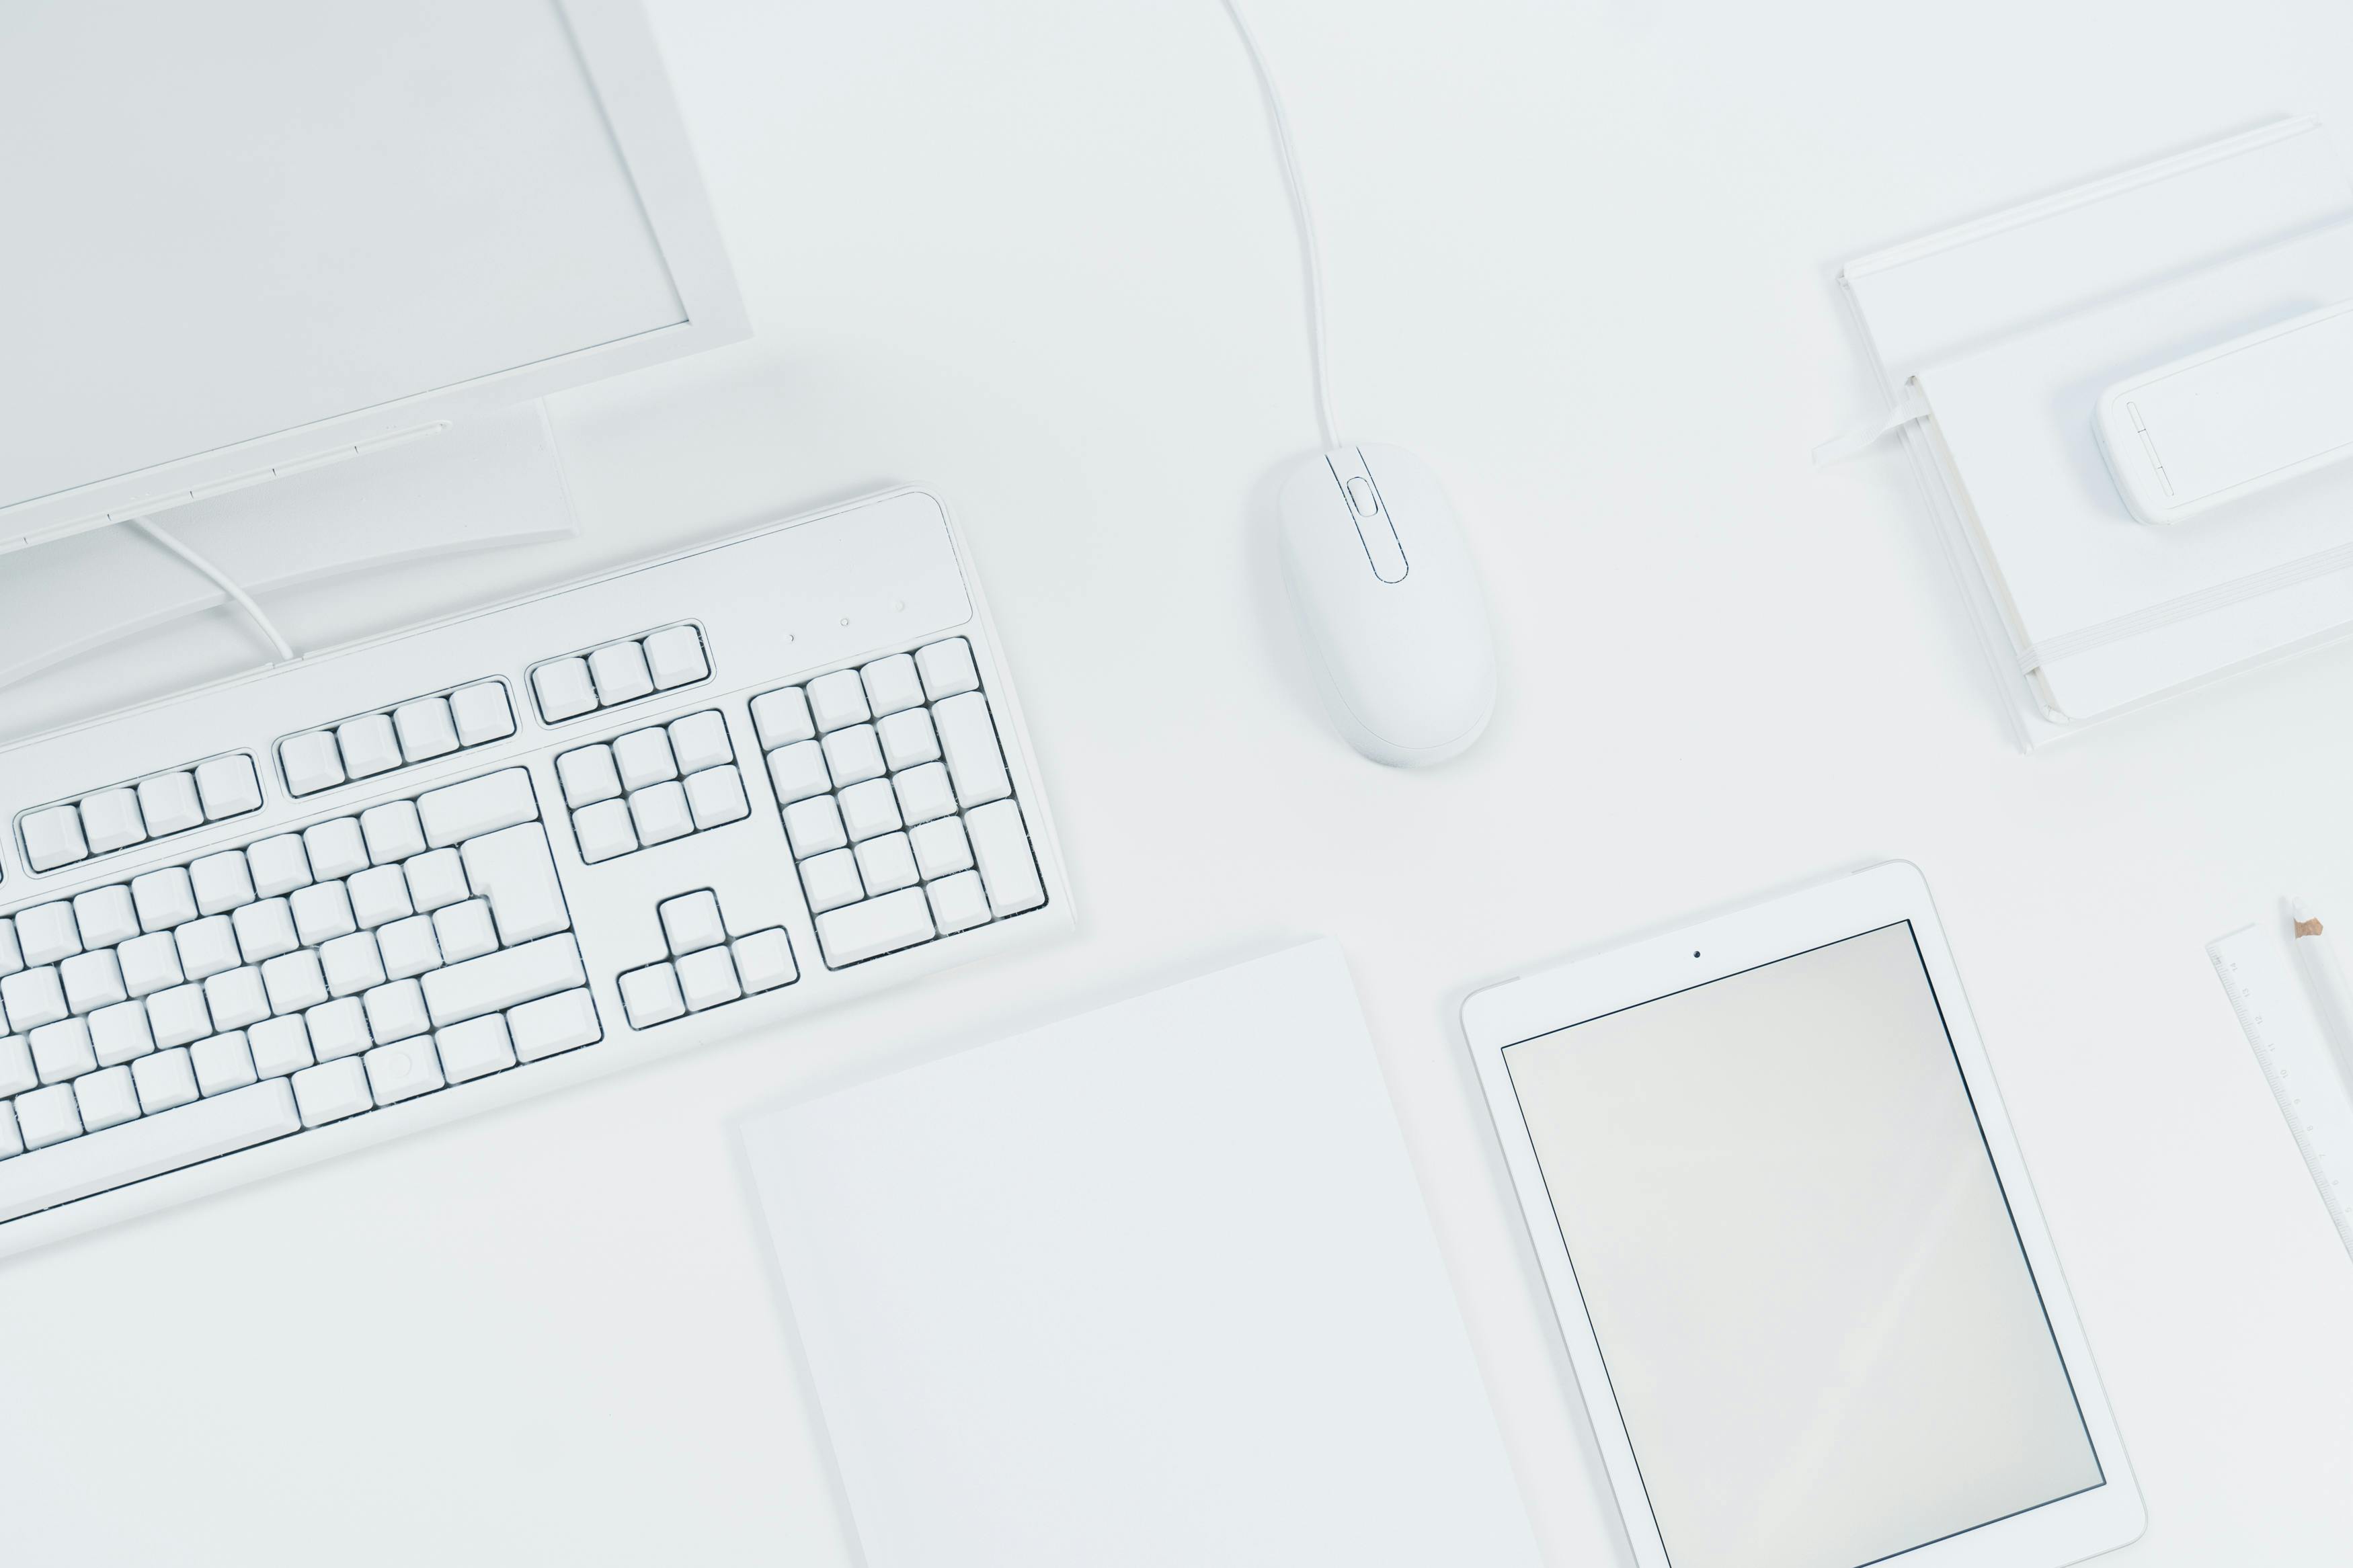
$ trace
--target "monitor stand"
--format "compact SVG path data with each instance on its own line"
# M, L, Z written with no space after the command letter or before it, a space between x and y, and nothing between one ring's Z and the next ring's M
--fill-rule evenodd
M151 521L206 559L260 604L307 583L419 557L575 536L579 526L544 406L535 402L457 423L440 433L154 513ZM118 523L0 555L0 688L96 650L220 606L229 598L218 585L133 528ZM275 656L258 628L253 634L257 663Z

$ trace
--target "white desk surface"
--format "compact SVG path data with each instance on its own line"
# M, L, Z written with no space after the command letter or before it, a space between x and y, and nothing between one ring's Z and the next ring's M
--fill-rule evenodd
M803 1086L910 1061L1322 931L1345 944L1539 1534L1561 1568L1626 1561L1450 1016L1464 988L1567 952L1877 858L1909 857L1929 875L2149 1505L2150 1529L2120 1564L2336 1563L2353 1532L2353 1277L2200 950L2293 888L2348 876L2353 647L2341 646L2024 756L2013 751L1907 468L1891 453L1818 474L1806 452L1870 405L1831 276L1846 257L2291 110L2321 111L2353 152L2353 11L2329 2L1922 5L1513 0L1250 6L1287 86L1330 259L1335 380L1345 432L1415 447L1450 482L1489 581L1506 646L1507 691L1493 733L1465 762L1430 774L1380 771L1348 753L1320 718L1279 597L1265 513L1271 474L1312 444L1293 247L1249 72L1214 2L793 5L657 0L654 15L756 324L754 342L565 398L556 408L587 531L576 544L405 571L284 606L297 642L378 627L903 479L937 485L967 524L1029 713L1082 910L1076 939L765 1038L733 1043L0 1265L0 1557L52 1563L850 1563L730 1132L735 1117ZM181 639L197 665L243 646L225 621ZM153 651L77 672L77 690L158 662ZM11 728L69 696L53 686L8 700Z

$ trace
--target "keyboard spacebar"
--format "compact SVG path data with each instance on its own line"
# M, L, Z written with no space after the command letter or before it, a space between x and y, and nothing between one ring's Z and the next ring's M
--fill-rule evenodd
M251 1146L300 1130L301 1124L288 1080L277 1078L0 1162L0 1223Z

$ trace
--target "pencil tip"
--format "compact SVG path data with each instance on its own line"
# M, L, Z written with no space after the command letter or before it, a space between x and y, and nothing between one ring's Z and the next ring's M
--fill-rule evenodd
M2292 900L2290 905L2290 911L2294 924L2294 935L2297 937L2323 935L2323 924L2301 900Z

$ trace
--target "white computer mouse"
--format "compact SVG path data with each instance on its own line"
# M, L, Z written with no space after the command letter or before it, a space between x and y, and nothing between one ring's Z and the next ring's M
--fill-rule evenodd
M1332 716L1350 744L1373 761L1398 766L1428 765L1459 755L1481 735L1492 714L1497 685L1494 640L1482 594L1451 506L1433 473L1419 458L1396 447L1368 444L1338 447L1303 460L1283 485L1280 499L1281 547L1287 579Z

